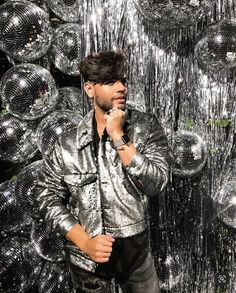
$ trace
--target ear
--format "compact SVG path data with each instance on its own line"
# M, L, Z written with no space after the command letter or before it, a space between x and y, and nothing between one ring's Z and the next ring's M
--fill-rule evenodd
M85 82L84 85L84 89L87 95L91 98L95 97L94 96L94 84L90 82Z

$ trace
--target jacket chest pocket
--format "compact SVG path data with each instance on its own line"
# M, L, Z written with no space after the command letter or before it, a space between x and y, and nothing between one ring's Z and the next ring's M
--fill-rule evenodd
M72 204L77 206L81 210L88 210L96 208L96 197L97 191L96 193L97 180L98 178L96 173L81 173L79 174L69 174L64 176L64 180L66 183L72 195Z

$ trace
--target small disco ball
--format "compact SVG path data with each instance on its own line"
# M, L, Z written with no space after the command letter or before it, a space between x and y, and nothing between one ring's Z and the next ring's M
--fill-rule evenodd
M193 24L199 21L199 20L212 6L215 0L159 0L155 1L145 0L135 0L135 2L137 9L143 17L146 22L160 31L163 30L169 30L178 29L191 26Z
M69 110L76 111L82 116L83 116L83 113L84 105L81 91L79 88L75 87L63 87L58 90L58 96L59 94L58 103L56 109L60 109L65 110L65 109Z
M206 162L207 158L207 150L205 142L195 133L188 131L180 131L175 134L174 138L173 149L173 153L175 160L172 168L172 172L177 175L185 177L191 176L196 174L200 172L203 168Z
M37 192L35 188L35 187L37 183L42 166L42 161L40 160L32 163L25 167L17 176L15 188L15 195L17 199L24 211L28 214L33 217L39 217L39 213L37 201L36 202Z
M47 0L48 4L51 9L58 17L67 22L76 22L80 20L80 17L83 12L82 9L84 2L85 1L79 0Z
M29 290L39 278L42 267L42 261L37 254L29 240L19 236L14 237L5 239L1 244L0 257L0 264L1 262L0 271L0 292L9 293L14 293L25 292L25 290Z
M52 53L52 59L56 67L65 74L74 76L79 75L79 65L81 61L81 34L80 32L82 27L78 24L74 24L68 23L62 25L57 29L55 33L55 37L52 44L51 55Z
M81 121L82 117L81 115L74 111L64 110L59 110L50 114L43 119L38 126L36 133L37 142L39 150L44 154L49 154L50 151L53 147L59 136L77 126L80 121Z
M53 292L62 293L71 293L73 288L73 286L70 275L68 267L66 263L67 262L63 262L57 263L47 262L44 267L40 276L40 278L38 284L39 289L38 293L55 293Z
M200 65L203 69L207 69L211 71L227 70L236 66L236 22L223 20L218 23L207 28L202 37L197 44L195 48L195 55Z
M53 31L50 24L47 14L40 8L36 5L28 1L9 1L0 6L0 49L15 59L21 61L30 61L42 57L48 50L51 44Z
M160 282L160 288L163 290L171 290L177 286L181 281L183 278L184 271L182 258L179 253L172 253L167 255L165 260L164 261L163 266L163 270L164 280Z
M0 185L0 230L5 232L18 230L23 226L25 218L23 211L20 205L15 196L15 190L14 192L15 184L15 183L11 181L7 181L1 184Z
M217 217L221 220L227 225L231 227L236 228L236 177L234 177L229 181L228 181L222 185L222 186L214 199L214 203L216 208L217 213Z
M0 82L0 94L2 98L7 110L15 116L23 120L34 120L39 118L45 115L55 107L57 103L58 93L55 81L49 71L37 65L31 64L22 64L13 67L8 70L3 76Z
M39 219L40 220L35 220L32 225L30 236L32 243L34 246L39 256L40 256L44 259L50 261L57 262L61 261L65 259L64 246L64 242L62 238L55 233L51 231L50 230L50 233L48 228L43 220Z
M0 116L0 159L6 161L10 161L16 163L22 162L31 158L35 155L38 150L36 143L34 140L33 129L24 121L19 120L18 118L14 116L9 113Z

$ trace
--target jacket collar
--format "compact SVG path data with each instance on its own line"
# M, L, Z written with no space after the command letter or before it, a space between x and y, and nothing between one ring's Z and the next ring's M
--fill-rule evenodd
M85 115L85 116L80 122L77 128L76 141L76 143L77 149L81 149L85 146L93 141L94 130L93 129L93 117L95 113L95 109L93 108L90 112ZM131 109L126 108L125 113L126 111L126 119L124 124L124 128L126 132L128 131L130 124L131 124L137 119L132 118L137 118L135 114L134 116L136 117L132 117L132 113Z

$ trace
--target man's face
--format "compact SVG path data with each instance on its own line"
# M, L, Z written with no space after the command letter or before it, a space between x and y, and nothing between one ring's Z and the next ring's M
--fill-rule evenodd
M97 83L92 85L92 89L93 93L89 96L93 97L94 101L94 105L95 107L99 107L103 112L106 112L115 107L125 111L127 92L127 85L125 77L124 79L115 81L111 81L100 84Z

